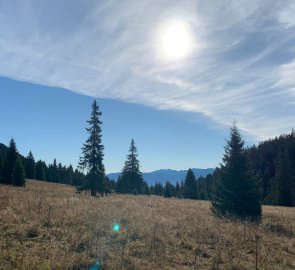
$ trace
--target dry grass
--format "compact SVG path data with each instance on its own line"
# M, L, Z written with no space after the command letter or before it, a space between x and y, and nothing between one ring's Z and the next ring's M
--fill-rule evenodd
M268 206L263 208L263 221L261 225L245 224L236 221L220 220L211 215L208 202L172 199L150 196L127 196L115 195L95 199L85 195L77 195L72 187L34 181L28 181L26 189L0 185L0 269L86 269L95 262L99 262L102 269L154 269L255 269L257 261L257 269L295 269L295 208L272 207ZM114 232L111 225L115 223L121 223L121 232Z

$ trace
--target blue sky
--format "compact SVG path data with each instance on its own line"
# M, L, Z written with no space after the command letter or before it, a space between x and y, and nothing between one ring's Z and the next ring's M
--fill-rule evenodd
M103 114L101 118L103 122L103 143L105 147L105 165L108 172L116 172L122 169L131 141L131 137L135 139L143 171L150 171L161 168L184 169L191 167L199 167L204 168L216 166L221 158L224 142L224 136L209 127L211 123L206 123L203 118L195 115L165 110L159 111L146 106L107 99L97 99L98 103ZM78 94L62 89L31 84L0 77L1 92L0 121L1 125L0 142L7 144L12 136L16 140L19 151L26 156L31 149L36 159L41 159L50 164L56 158L64 164L77 164L81 151L81 146L88 136L85 130L90 114L93 97Z
M291 131L295 121L295 2L291 0L221 1L206 0L158 1L149 0L135 1L76 1L56 0L50 1L16 0L8 1L0 0L0 100L1 124L0 141L6 144L11 136L15 137L21 152L25 154L31 149L36 157L50 162L54 157L66 164L76 164L82 143L87 138L84 128L93 98L97 98L103 113L103 139L105 146L105 161L108 172L121 170L132 136L138 145L143 172L161 168L184 169L188 167L215 167L222 157L224 141L228 134L228 127L235 119L249 144ZM194 46L189 56L182 59L164 59L159 56L159 29L168 22L175 20L181 21L189 26Z

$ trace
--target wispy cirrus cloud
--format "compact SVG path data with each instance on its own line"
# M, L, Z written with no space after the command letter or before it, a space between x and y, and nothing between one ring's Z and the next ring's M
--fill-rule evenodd
M62 87L81 93L97 97L110 98L143 104L159 109L183 111L200 114L217 123L226 126L236 119L241 127L249 136L258 140L290 131L295 121L294 97L295 45L295 22L291 12L294 8L294 1L233 1L229 0L215 1L198 1L194 0L178 1L64 1L0 1L0 75L41 84ZM170 62L161 60L157 55L157 46L156 33L161 24L170 17L184 20L191 26L198 49L188 58L181 61Z
M284 28L294 27L295 25L295 16L294 18L295 10L295 2L291 0L287 0L289 1L284 2L285 8L281 9L279 13L278 14L278 18L281 23L286 27Z

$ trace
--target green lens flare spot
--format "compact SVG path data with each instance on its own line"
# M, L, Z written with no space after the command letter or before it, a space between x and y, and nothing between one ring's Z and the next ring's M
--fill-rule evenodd
M120 225L118 224L114 224L113 227L114 232L115 231L119 231L120 229Z

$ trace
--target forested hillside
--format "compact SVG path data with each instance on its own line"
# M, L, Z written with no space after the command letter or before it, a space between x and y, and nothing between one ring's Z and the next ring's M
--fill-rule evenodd
M246 153L250 168L250 172L254 177L262 202L268 204L273 204L289 206L295 205L295 132L294 130L289 134L287 134L259 143L258 146L253 146L247 149Z
M288 206L295 206L295 131L293 131L289 134L285 134L278 137L261 142L257 145L248 148L244 151L249 165L248 173L248 177L253 179L256 185L260 199L263 204L268 204ZM212 175L208 175L206 178L200 177L197 182L196 187L198 191L198 198L203 199L212 199L212 194L215 188L215 183L218 181L221 169L217 168Z

